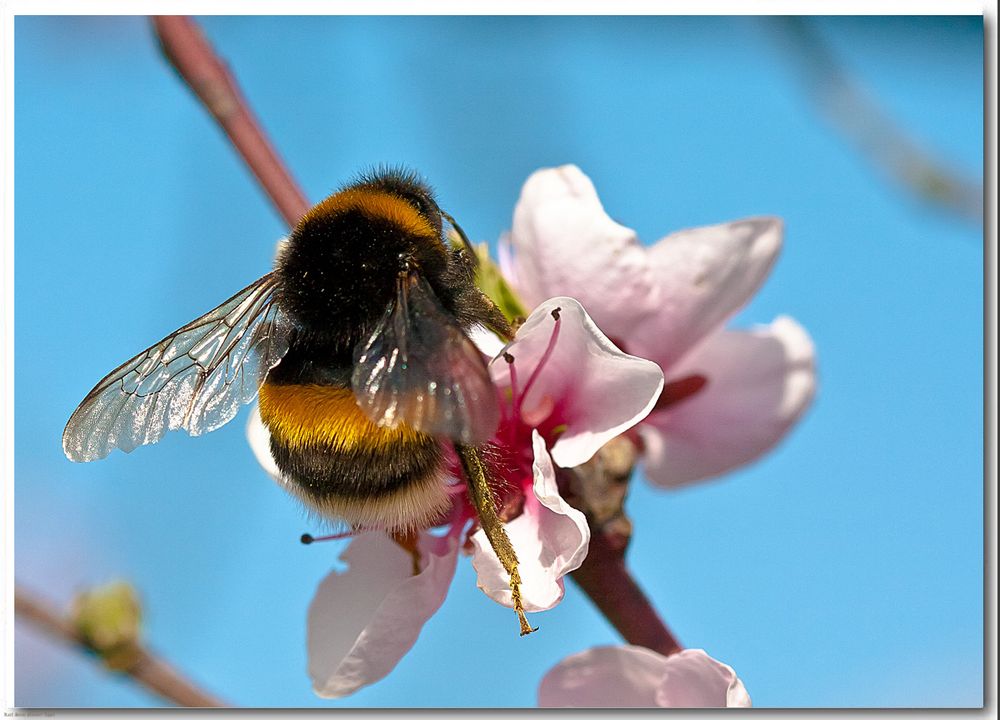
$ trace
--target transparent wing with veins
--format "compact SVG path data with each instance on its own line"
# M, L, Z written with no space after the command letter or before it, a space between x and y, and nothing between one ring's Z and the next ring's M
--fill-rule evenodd
M403 424L423 433L448 437L463 444L481 444L491 438L499 422L499 407L483 356L453 317L444 310L428 283L416 273L402 273L397 283L397 296L370 337L355 349L352 385L357 401L367 416L380 426L395 427Z
M218 307L186 325L120 366L97 384L71 416L63 433L63 449L68 458L79 463L103 458L114 448L129 452L137 446L158 442L168 430L183 429L195 436L217 429L233 418L241 405L253 400L268 371L277 364L288 350L289 323L274 302L275 279L272 272L244 289Z

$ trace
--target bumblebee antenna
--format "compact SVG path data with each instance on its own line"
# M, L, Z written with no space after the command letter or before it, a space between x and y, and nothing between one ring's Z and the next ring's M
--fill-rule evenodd
M447 220L452 227L459 235L472 260L473 264L477 267L479 263L479 259L474 247L466 234L452 216L442 210L441 212L442 217Z

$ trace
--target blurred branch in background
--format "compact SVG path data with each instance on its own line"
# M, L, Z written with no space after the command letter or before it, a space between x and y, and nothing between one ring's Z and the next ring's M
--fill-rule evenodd
M72 613L61 613L42 599L20 587L15 586L15 612L18 617L27 620L51 635L96 655L111 670L129 675L139 684L175 705L186 707L226 707L220 701L194 685L169 664L144 647L139 639L139 608L130 587L121 582L77 596Z
M795 61L813 98L837 128L850 138L871 161L922 201L980 224L983 220L983 187L937 159L909 137L902 128L891 119L868 93L845 72L809 17L789 16L770 19L785 45L795 56Z
M627 440L620 444L609 444L596 460L565 481L574 487L577 506L586 513L592 529L591 556L571 575L628 643L645 646L666 656L682 649L627 569L623 560L632 529L620 509L635 460L635 452L622 458L622 448L632 445ZM178 16L156 16L152 22L167 59L223 128L290 226L294 225L309 206L304 196L254 120L233 78L192 19ZM619 486L612 509L603 508L592 488L607 488ZM255 165L255 158L266 158L266 162Z
M311 205L273 148L243 97L236 82L222 61L214 52L193 20L183 16L154 16L152 22L163 53L171 65L202 102L227 135L288 225L293 227Z

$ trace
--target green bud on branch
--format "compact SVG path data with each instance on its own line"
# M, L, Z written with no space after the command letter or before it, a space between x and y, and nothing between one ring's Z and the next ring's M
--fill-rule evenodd
M115 581L99 587L79 593L74 600L71 612L72 622L83 641L94 653L98 655L109 669L124 672L133 667L140 658L141 608L137 594L129 583L122 581Z

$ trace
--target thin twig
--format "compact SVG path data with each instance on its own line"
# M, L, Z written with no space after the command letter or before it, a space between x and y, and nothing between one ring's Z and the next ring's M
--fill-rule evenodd
M124 671L138 683L175 705L186 707L226 707L222 702L195 686L168 663L146 648L140 647L136 649L136 660ZM17 616L27 620L57 638L88 651L93 650L67 616L59 612L44 600L17 586L15 590L15 609Z
M184 16L153 16L152 22L163 52L172 66L193 91L225 132L285 221L293 228L311 205L273 148L243 97L235 80L192 19Z

